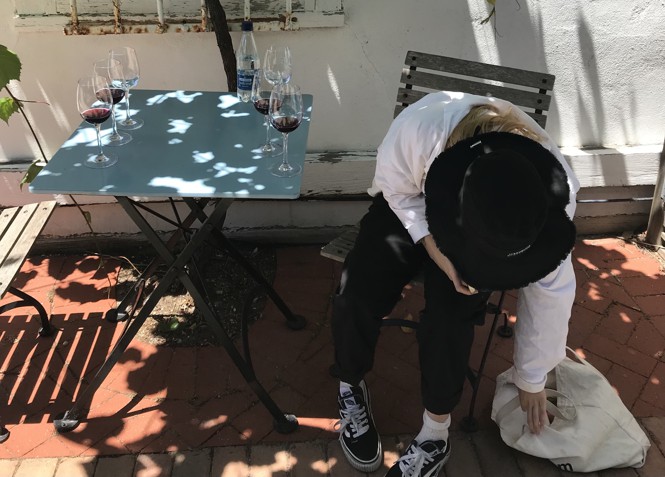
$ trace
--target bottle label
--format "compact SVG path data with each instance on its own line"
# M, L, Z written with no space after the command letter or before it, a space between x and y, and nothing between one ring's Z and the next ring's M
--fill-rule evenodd
M251 91L254 77L254 70L249 69L245 70L238 70L237 77L237 88L240 90Z

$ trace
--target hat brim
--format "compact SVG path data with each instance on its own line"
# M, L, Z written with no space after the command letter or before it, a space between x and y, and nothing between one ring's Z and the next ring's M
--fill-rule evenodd
M557 268L568 255L574 246L576 231L574 224L564 210L569 201L569 187L564 169L554 155L537 142L514 133L488 133L459 142L439 155L433 162L428 172L425 186L426 212L429 229L438 247L451 261L464 281L478 290L504 290L520 288L539 280ZM467 168L479 155L471 146L479 140L489 149L498 148L515 150L531 161L539 173L549 197L550 205L543 227L529 248L515 256L499 258L485 252L466 236L465 230L459 225L460 193Z

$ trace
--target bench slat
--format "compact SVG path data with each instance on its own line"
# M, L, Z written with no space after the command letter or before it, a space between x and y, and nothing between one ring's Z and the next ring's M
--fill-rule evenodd
M346 257L353 247L359 231L359 224L355 224L355 225L327 244L321 249L320 254L324 257L343 263ZM422 269L411 281L412 284L417 285L422 285L424 282L424 277Z
M554 89L555 75L540 72L489 64L413 51L408 51L401 77L402 86L398 89L397 102L394 112L394 118L407 106L422 98L429 92L442 90L459 91L484 96L492 96L506 100L520 107L542 127L546 126L547 118L546 113L550 109L551 97L548 93Z
M324 246L321 250L321 255L327 258L340 262L344 262L346 256L353 246L357 237L359 230L359 225L357 224L346 231Z
M488 95L501 98L509 101L522 109L542 127L544 128L548 117L544 114L531 111L529 109L546 111L549 107L551 99L549 96L517 90L510 90L506 88L498 86L479 83L468 82L469 86L462 86L463 81L450 78L445 78L441 77L433 89L439 90L452 90L456 91L461 90L470 93L482 96ZM413 89L403 88L399 88L397 99L398 103L395 108L394 115L395 117L407 106L421 99L430 92ZM541 103L537 103L540 99Z
M555 79L554 75L539 72L489 64L418 52L408 51L405 60L405 65L413 67L440 71L446 74L455 74L498 81L520 85L536 89L549 90L553 89Z
M2 229L0 241L0 297L3 295L20 269L32 246L54 210L57 201L43 201L45 202L31 204L20 207L3 210L0 225Z
M15 207L9 208L0 211L0 241L9 227L9 224L13 221L15 217L20 211L21 207ZM3 251L5 249L0 249L0 254L4 254Z
M510 102L519 107L537 110L548 110L551 102L551 96L542 93L509 87L504 85L481 82L462 78L446 76L417 71L403 70L401 81L406 85L411 85L415 88L423 88L434 91L461 91L482 96L490 96L500 98ZM399 88L397 101L401 102L407 88Z

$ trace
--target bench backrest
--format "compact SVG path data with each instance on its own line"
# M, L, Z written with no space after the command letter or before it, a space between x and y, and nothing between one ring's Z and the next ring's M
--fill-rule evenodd
M550 74L482 63L413 51L408 51L401 77L401 85L398 92L394 116L398 115L404 108L420 99L430 92L443 90L456 91L499 98L510 102L527 112L541 127L545 127L555 76Z

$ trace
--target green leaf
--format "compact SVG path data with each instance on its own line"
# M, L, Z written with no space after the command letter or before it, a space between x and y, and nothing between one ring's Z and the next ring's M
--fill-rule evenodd
M20 189L25 184L30 184L32 181L43 168L45 164L41 163L33 162L29 167L25 174L20 182Z
M90 212L88 211L83 211L83 215L88 225L92 226L92 217Z
M17 102L13 99L9 97L0 98L0 118L7 123L10 116L19 110Z
M11 80L20 80L21 63L17 55L13 52L7 49L4 45L0 45L0 89L4 88Z

